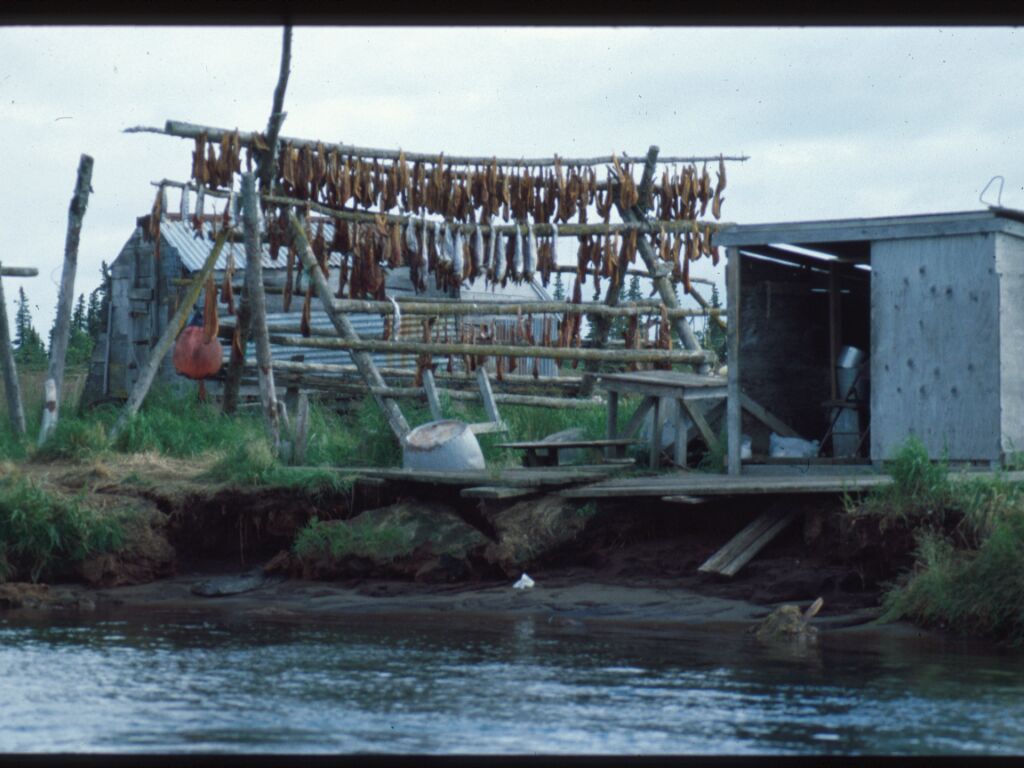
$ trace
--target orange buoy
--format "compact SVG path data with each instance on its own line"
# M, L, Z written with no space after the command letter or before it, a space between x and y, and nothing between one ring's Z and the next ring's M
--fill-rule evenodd
M191 379L200 381L200 398L205 400L203 380L213 376L221 369L223 353L219 340L214 336L206 339L201 312L196 311L189 325L182 332L177 339L172 358L175 369L178 373Z

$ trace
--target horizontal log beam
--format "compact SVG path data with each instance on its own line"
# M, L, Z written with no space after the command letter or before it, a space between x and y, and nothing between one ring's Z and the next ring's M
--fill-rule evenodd
M584 314L596 316L623 317L660 313L662 304L657 301L645 301L633 302L612 307L597 303L578 304L562 301L543 301L518 303L497 302L442 301L438 302L418 301L402 297L397 299L401 314L434 316L449 315L480 315L491 316L552 313L571 314ZM335 299L332 305L335 311L359 313L394 314L394 305L390 302L365 300ZM702 309L679 308L668 310L669 318L715 315L724 314L724 309Z
M465 355L491 357L535 357L543 359L568 360L586 360L632 362L663 362L673 364L700 364L713 360L715 354L704 351L692 351L656 349L620 350L486 344L416 342L400 340L390 341L365 339L355 340L314 336L271 334L271 342L288 346L399 354L416 354L423 353L459 356Z
M0 277L36 277L39 273L37 268L31 267L22 267L2 266L0 269Z
M428 400L424 387L376 387L369 389L362 382L325 379L316 379L305 382L310 388L341 395L360 396L371 394L397 399L414 399L424 401ZM600 398L589 398L555 397L506 393L493 393L494 402L500 404L552 408L581 407L604 407L604 401ZM439 394L455 401L481 401L480 390L466 390L438 389ZM243 380L247 383L255 382L255 377L247 376Z
M307 147L314 149L322 143L326 150L357 157L397 160L402 153L408 162L437 162L442 153L404 152L398 150L366 147L348 144L323 142L317 140L292 137L279 137L281 144L290 144L295 147ZM210 142L219 142L225 134L232 135L235 129L199 125L183 121L168 120L163 128L151 126L137 126L124 129L123 133L152 133L194 140L204 134ZM445 165L484 165L492 163L502 166L555 166L555 157L530 158L518 157L498 157L443 155ZM743 162L749 159L747 155L731 156L710 155L706 156L672 156L660 158L662 163L681 163L712 162L721 159L733 162ZM613 155L585 158L557 158L562 166L588 166L609 164L613 162ZM253 142L255 133L239 131L240 144L248 146ZM623 161L637 162L642 161L642 156L635 158L623 153L618 158Z

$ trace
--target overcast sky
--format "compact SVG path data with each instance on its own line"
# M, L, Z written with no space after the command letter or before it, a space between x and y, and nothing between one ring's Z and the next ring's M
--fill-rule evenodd
M614 28L300 28L295 28L283 134L418 151L490 155L594 155L619 151L641 156L652 142L665 154L749 154L752 160L731 166L722 219L745 223L978 209L978 193L995 173L1006 177L1003 205L1024 206L1024 104L1018 94L1024 69L1020 32L1009 28L818 29ZM121 133L128 125L161 125L168 117L217 126L264 130L279 69L280 28L20 28L0 28L0 170L0 262L40 267L39 278L4 281L9 310L21 284L31 297L36 326L46 338L58 290L70 198L80 153L95 157L92 194L82 233L76 294L96 288L101 260L112 261L154 199L152 180L189 176L191 143L177 138ZM708 261L696 273L711 277Z

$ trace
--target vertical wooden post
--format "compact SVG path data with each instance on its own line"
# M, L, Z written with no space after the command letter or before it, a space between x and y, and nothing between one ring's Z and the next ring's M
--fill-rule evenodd
M314 287L315 291L340 338L355 341L360 339L351 321L342 313L334 311L333 305L334 297L310 247L302 225L294 213L289 213L289 228L293 244ZM371 356L368 352L352 350L351 357L386 418L393 432L400 442L410 430L409 426L395 400L382 393L388 388Z
M652 469L658 469L660 465L661 443L662 430L661 427L661 398L656 396L653 399L653 405L651 410L652 418L652 426L650 434L650 458L649 462Z
M432 419L436 421L443 419L443 415L435 382L433 372L428 368L423 371L422 376L423 387L425 392Z
M266 309L262 275L262 252L260 240L255 180L252 173L242 173L241 178L241 187L243 206L244 237L246 254L246 292L250 299L251 329L255 344L259 387L266 429L271 440L275 456L279 455L281 446L281 432L272 365L272 358L266 319Z
M829 265L828 291L829 303L829 348L830 352L829 369L831 392L831 400L839 399L837 372L836 368L841 334L841 314L840 293L838 287L838 278L835 263Z
M0 364L2 368L6 400L13 431L17 435L23 435L26 431L26 425L15 361L10 336L10 332L5 300L3 290L2 279L0 279Z
M675 399L676 415L674 429L675 433L674 450L674 463L679 467L686 467L687 463L687 444L688 430L685 424L686 419L685 416L687 410L681 397Z
M741 298L740 293L740 254L738 248L727 248L726 269L728 376L727 418L728 462L728 473L733 476L741 473L742 411L740 381L739 339L740 329L739 319Z
M74 191L69 205L68 224L66 236L61 286L57 307L54 336L51 345L49 364L49 379L54 380L56 391L56 405L51 415L49 411L49 399L43 413L43 421L39 436L40 446L45 441L56 425L59 415L59 404L62 391L65 361L70 332L70 323L74 301L74 287L81 230L91 188L91 178L94 161L89 155L81 154Z
M111 439L114 440L141 406L155 377L159 366L181 331L198 298L207 279L212 272L227 240L229 230L225 228L219 233L214 245L201 270L194 275L177 310L169 321L156 345L152 349L148 360L141 370L124 407L110 434Z

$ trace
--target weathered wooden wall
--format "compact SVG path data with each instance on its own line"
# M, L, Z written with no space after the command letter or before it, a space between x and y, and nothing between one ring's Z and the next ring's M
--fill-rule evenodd
M821 404L830 397L828 316L828 294L811 290L823 284L821 274L816 277L805 269L743 255L740 260L740 282L741 286L739 355L740 385L744 392L791 426L806 439L820 439L827 429L826 412ZM742 430L753 438L753 451L760 454L768 454L768 430L744 413Z
M872 316L871 457L876 460L888 459L911 433L921 438L933 459L947 455L953 461L996 461L1000 455L1000 319L999 282L996 275L995 234L979 234L878 241L872 244ZM1004 305L1002 310L1016 316L1019 328L1020 312Z
M1001 443L1002 451L1007 455L1024 453L1024 240L1001 233L996 235L996 271L999 281L999 333L1001 366L1000 371Z

